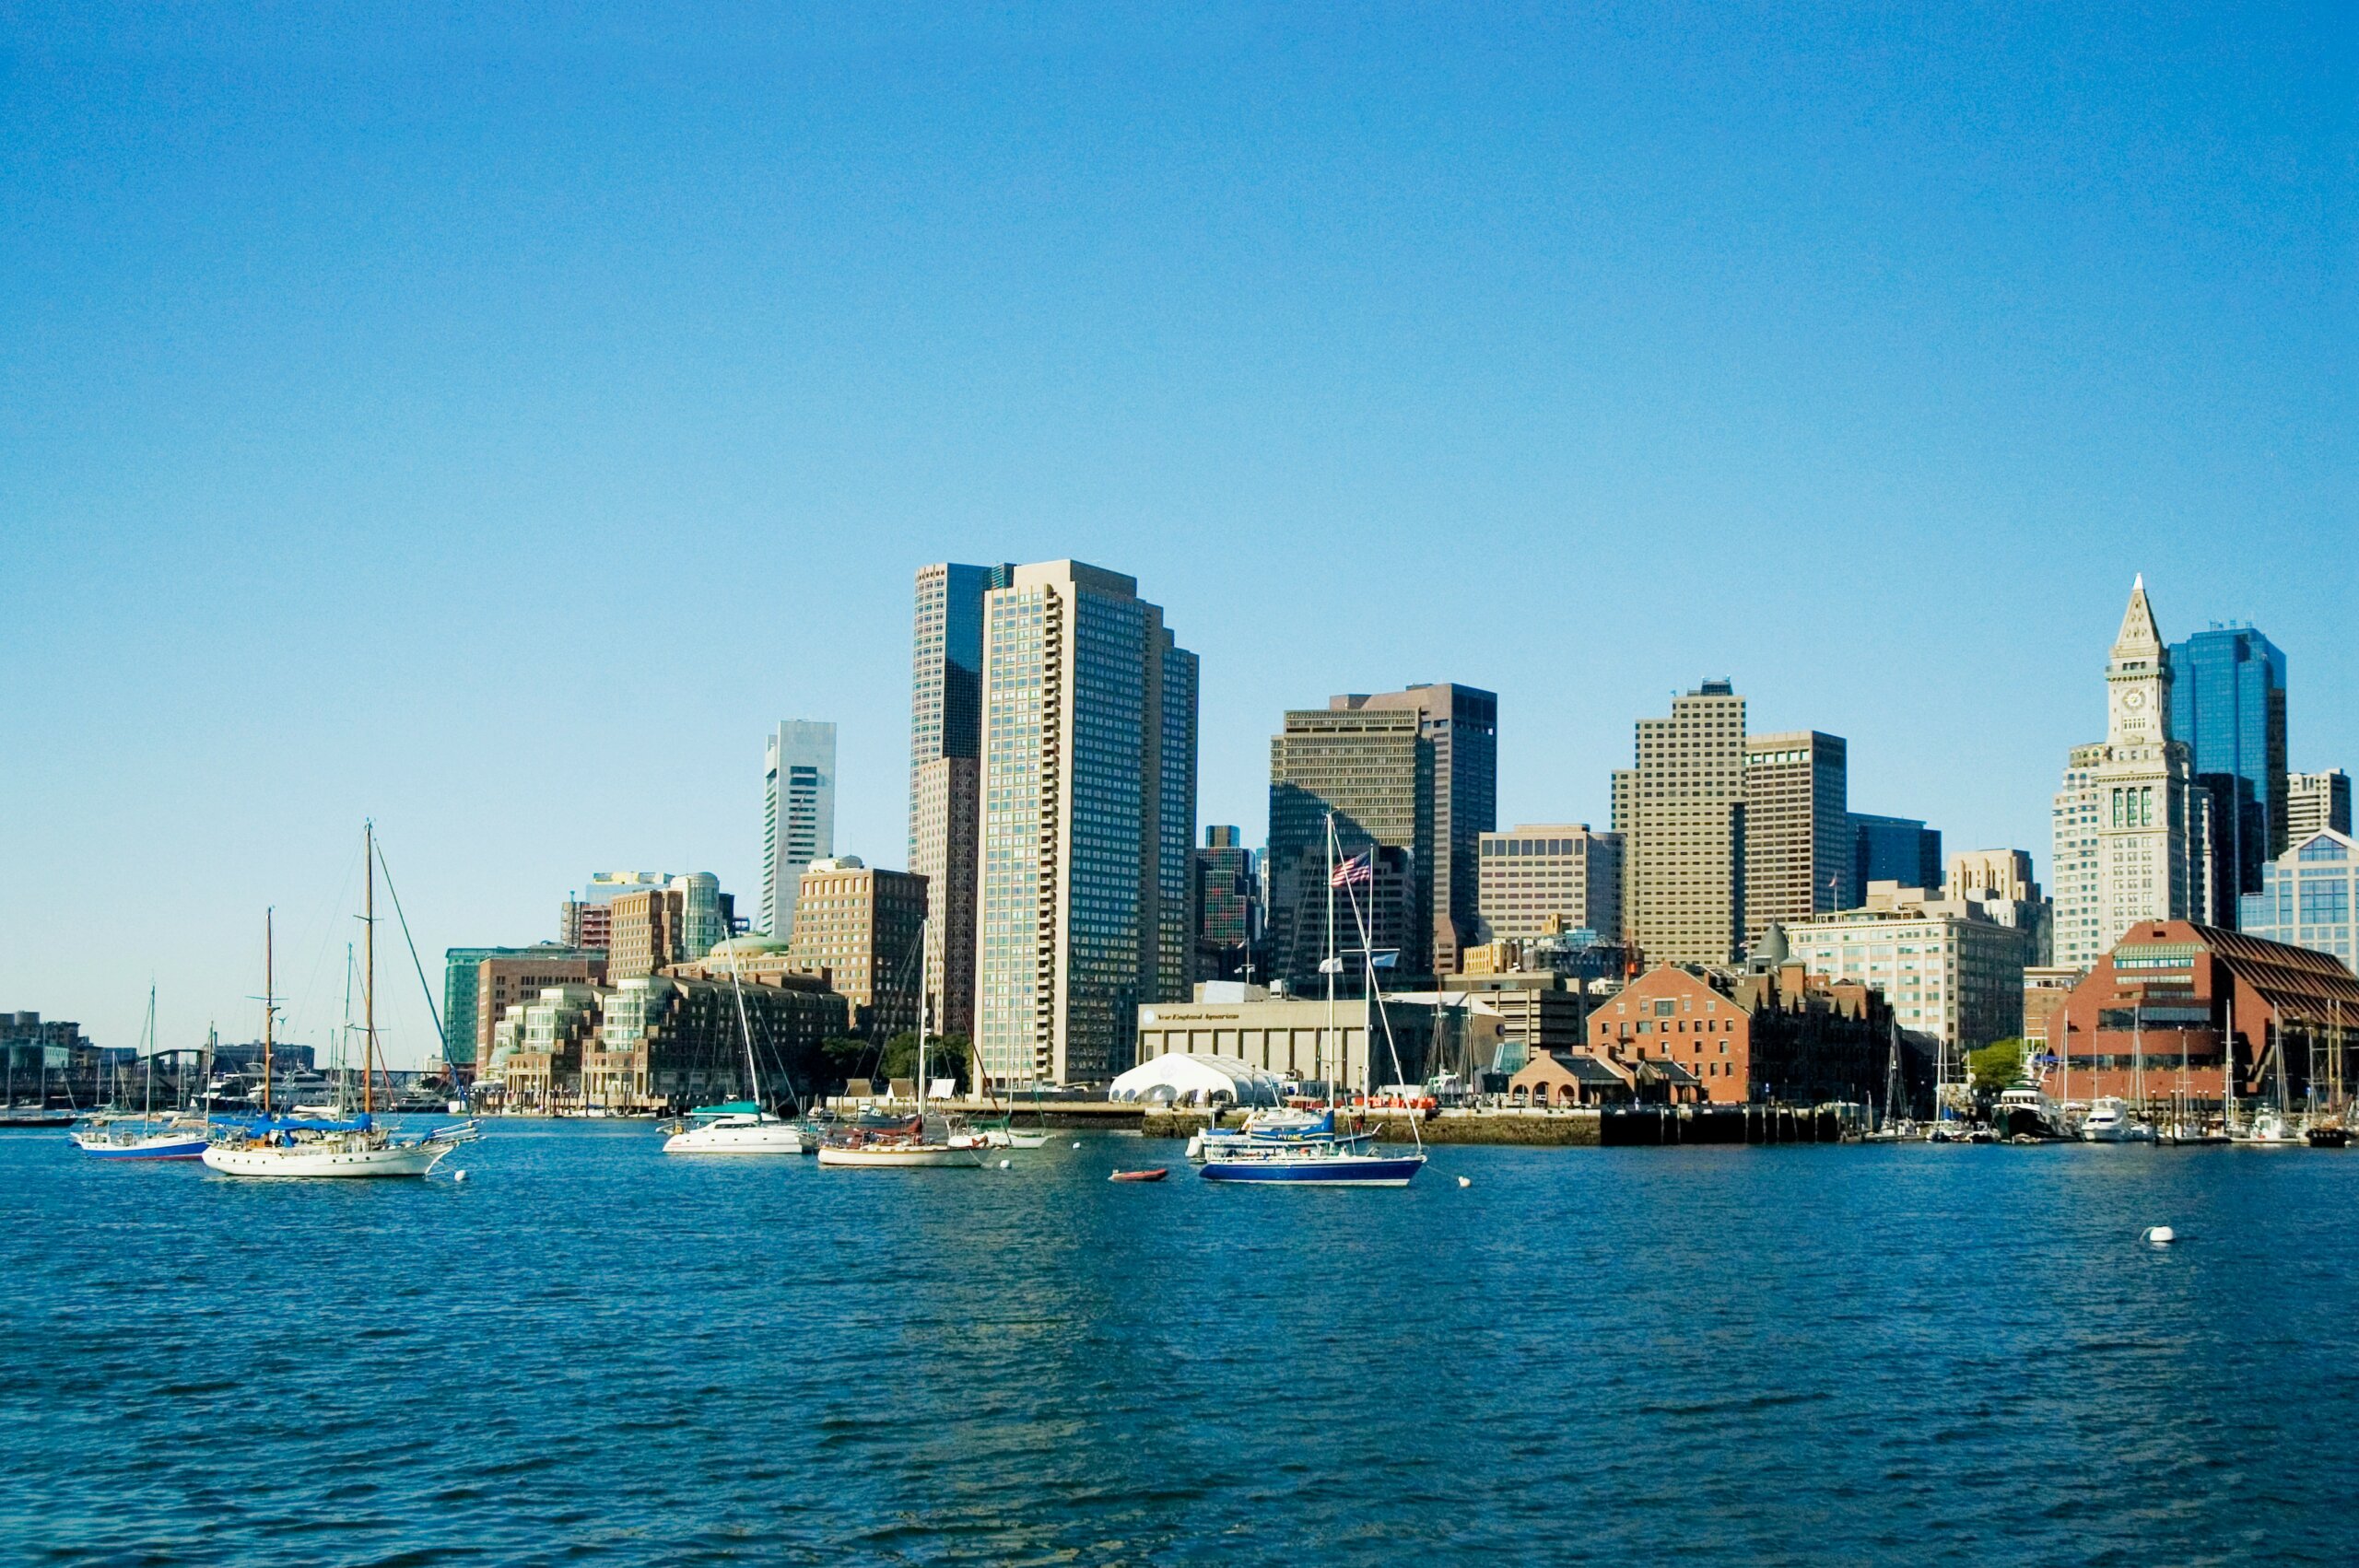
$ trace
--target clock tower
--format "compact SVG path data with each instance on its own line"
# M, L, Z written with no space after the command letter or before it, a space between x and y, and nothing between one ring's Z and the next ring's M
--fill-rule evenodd
M2135 583L2106 671L2108 720L2107 742L2072 748L2053 810L2056 958L2060 965L2092 967L2131 925L2145 919L2201 919L2210 908L2210 793L2193 787L2189 747L2170 733L2171 667L2141 575Z

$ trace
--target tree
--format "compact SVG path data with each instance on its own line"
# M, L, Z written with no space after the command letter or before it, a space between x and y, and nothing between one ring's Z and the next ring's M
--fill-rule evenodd
M968 1078L969 1046L965 1036L952 1035L934 1037L927 1047L929 1075L935 1078L952 1078L963 1089ZM886 1079L914 1079L918 1069L918 1035L913 1031L906 1031L889 1038L883 1047L877 1074Z
M1988 1092L2001 1089L2018 1081L2024 1074L2026 1051L2025 1039L2011 1036L1967 1054L1966 1059L1972 1084L1976 1090Z

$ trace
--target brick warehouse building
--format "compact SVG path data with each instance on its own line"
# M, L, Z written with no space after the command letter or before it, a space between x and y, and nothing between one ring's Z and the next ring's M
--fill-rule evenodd
M2289 1098L2299 1103L2315 1075L2322 1096L2347 1093L2353 1082L2350 1036L2359 1023L2359 977L2332 955L2186 920L2138 921L2074 988L2048 1022L2045 1044L2070 1080L2052 1074L2051 1087L2067 1091L2074 1100L2110 1094L2137 1101L2142 1059L2143 1099L2165 1103L2182 1095L2194 1106L2219 1106L2225 1039L2234 1038L2240 1096L2273 1094L2281 1045Z
M1703 1100L1712 1105L1767 1101L1802 1105L1838 1100L1867 1102L1881 1099L1893 1039L1890 1012L1881 994L1864 986L1810 976L1799 962L1742 974L1666 965L1649 970L1594 1010L1588 1036L1592 1052L1625 1061L1664 1060L1681 1063L1700 1081ZM1920 1086L1922 1060L1913 1050L1904 1054L1913 1094Z

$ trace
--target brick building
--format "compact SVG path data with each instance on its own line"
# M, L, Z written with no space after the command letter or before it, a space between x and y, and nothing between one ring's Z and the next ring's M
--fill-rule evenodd
M1892 1042L1891 1017L1881 995L1864 986L1811 977L1798 962L1770 969L1739 973L1663 965L1649 970L1591 1012L1589 1037L1590 1051L1633 1064L1649 1060L1677 1062L1700 1080L1702 1100L1716 1104L1769 1101L1803 1105L1837 1100L1867 1101L1880 1097Z
M2352 1028L2359 1023L2359 977L2331 955L2183 919L2135 922L2049 1018L2045 1037L2048 1054L2060 1061L2050 1083L2077 1100L2106 1094L2149 1103L2180 1100L2197 1109L2220 1105L2226 1045L2233 1039L2240 1097L2274 1094L2281 1050L2288 1097L2299 1104L2315 1075L2322 1095L2352 1085Z

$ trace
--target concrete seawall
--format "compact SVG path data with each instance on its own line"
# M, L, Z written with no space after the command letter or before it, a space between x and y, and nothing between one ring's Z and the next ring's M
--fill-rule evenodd
M1667 1108L1580 1109L1538 1112L1510 1110L1443 1112L1420 1121L1418 1130L1426 1143L1542 1147L1638 1147L1840 1142L1842 1127L1834 1112L1762 1106ZM1148 1110L1141 1124L1144 1136L1184 1139L1205 1128L1208 1118L1203 1112ZM1413 1113L1369 1111L1358 1122L1384 1142L1410 1142ZM1243 1118L1232 1112L1224 1124L1239 1126Z

